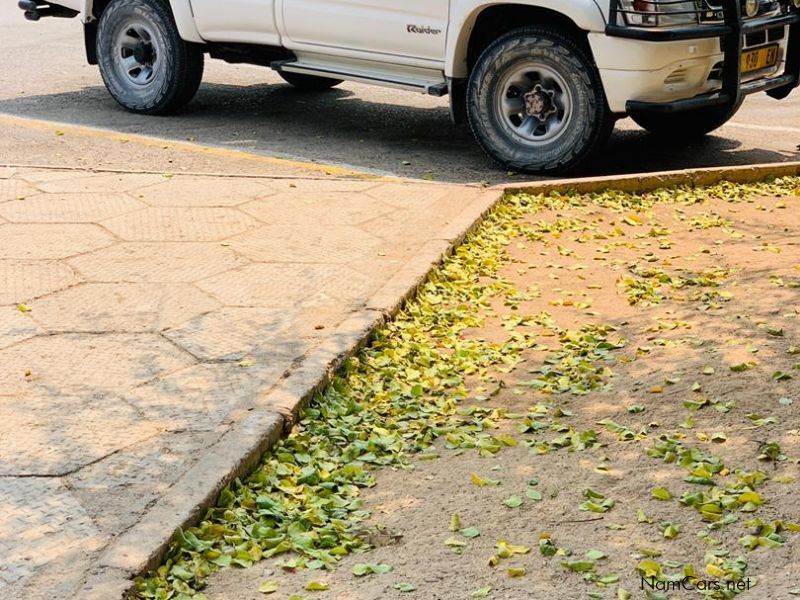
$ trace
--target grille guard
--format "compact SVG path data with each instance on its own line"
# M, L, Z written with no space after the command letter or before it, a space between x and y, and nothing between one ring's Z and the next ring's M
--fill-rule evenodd
M707 38L720 38L724 55L721 89L717 91L671 102L658 103L629 100L626 105L628 112L646 112L669 113L713 106L735 106L748 94L767 91L770 96L780 99L785 97L800 84L800 12L790 7L788 12L772 16L743 20L740 0L720 0L721 7L713 9L724 16L722 22L663 28L641 25L619 24L630 15L647 15L652 13L622 9L620 0L610 0L610 17L605 33L610 36L654 42L688 40ZM741 59L744 35L780 26L789 26L789 36L784 73L779 76L755 80L745 83L741 82ZM657 7L678 4L677 0L641 0L646 4ZM698 9L698 21L700 21L700 9Z

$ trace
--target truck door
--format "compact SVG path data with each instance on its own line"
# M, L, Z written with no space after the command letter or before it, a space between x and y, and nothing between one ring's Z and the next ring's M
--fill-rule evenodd
M210 41L240 42L278 46L280 42L275 19L275 0L191 0L191 5L198 31L203 39Z
M282 15L286 34L290 41L286 45L290 47L300 45L310 50L312 45L324 52L324 48L346 50L379 61L381 56L399 56L427 61L444 62L449 11L449 0L281 0L279 11Z

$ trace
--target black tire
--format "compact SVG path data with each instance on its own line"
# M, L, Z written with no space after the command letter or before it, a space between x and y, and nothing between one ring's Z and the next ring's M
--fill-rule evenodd
M719 128L732 118L738 111L742 104L742 100L733 106L724 105L671 113L631 113L630 116L640 127L657 136L674 141L690 141L701 137Z
M279 72L279 75L288 83L300 91L309 92L320 92L337 86L343 82L343 80L322 77L290 72Z
M608 106L600 76L591 57L571 36L551 28L523 27L500 37L483 52L469 78L467 89L467 113L470 126L479 144L487 154L506 169L528 173L562 173L574 170L587 160L597 148L606 142L613 128L614 120ZM536 132L545 128L546 123L537 120L541 112L531 114L527 98L538 89L549 94L554 89L562 90L550 96L549 110L554 110L560 133L552 139L525 139L521 133L527 119L533 130L529 137L535 138ZM532 89L526 92L513 85L505 89L509 77L531 64L540 65L539 71L554 74L549 80L542 74L538 85L531 84ZM522 113L508 116L496 105L505 98L522 102ZM534 72L525 74L525 81L536 81ZM570 110L564 108L563 100L553 101L569 97ZM514 128L514 118L520 121L518 128ZM515 98L512 92L516 89L518 93Z
M201 46L184 41L179 34L168 3L160 0L113 0L101 15L98 27L96 46L100 71L105 84L112 97L123 107L131 112L150 115L171 113L183 107L194 97L203 78L204 58ZM122 61L137 61L133 68ZM134 81L135 76L141 77L141 81Z

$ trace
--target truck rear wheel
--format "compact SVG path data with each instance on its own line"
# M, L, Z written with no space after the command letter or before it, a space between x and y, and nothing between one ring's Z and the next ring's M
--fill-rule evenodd
M511 32L498 39L483 52L469 78L467 93L467 110L469 123L478 142L487 154L505 168L515 171L531 173L549 173L573 170L589 158L593 151L606 141L613 128L613 121L596 67L586 51L569 36L549 28L525 27Z
M284 80L300 91L313 92L318 92L326 90L341 84L343 80L322 77L290 72L281 72L278 73Z
M167 2L156 0L113 0L100 16L96 45L99 68L108 91L119 104L131 112L143 114L163 114L173 112L188 103L194 96L201 82L204 65L204 56L200 47L181 39Z
M701 137L719 128L732 118L738 111L741 106L742 100L733 106L724 105L671 113L631 113L630 117L642 128L655 135L675 141L687 141Z

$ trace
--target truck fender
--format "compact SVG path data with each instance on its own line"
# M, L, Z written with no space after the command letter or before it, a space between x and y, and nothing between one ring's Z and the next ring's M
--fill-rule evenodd
M190 0L169 0L170 5L179 33L184 40L189 42L200 43L204 42L197 29L192 10ZM96 31L96 27L90 26L98 20L94 10L94 5L101 3L94 0L81 0L81 5L80 9L81 15L81 19L85 26L87 47L87 55L90 54L89 46L90 40L93 44L92 31ZM91 53L95 53L92 48Z
M445 69L445 73L448 77L463 78L467 76L467 52L471 35L478 17L486 8L508 4L542 8L558 13L571 20L579 28L585 31L603 32L606 26L606 17L596 0L530 0L506 2L488 2L484 0L454 0L451 4L450 29L451 35L448 36Z

